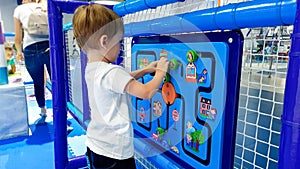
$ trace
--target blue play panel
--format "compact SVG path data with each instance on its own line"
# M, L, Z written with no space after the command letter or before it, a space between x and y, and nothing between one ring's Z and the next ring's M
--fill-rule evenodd
M215 169L229 168L233 163L235 131L240 72L240 58L242 46L242 35L238 32L229 32L225 33L217 33L185 35L170 37L165 36L134 38L132 48L132 70L137 70L143 68L162 57L168 57L169 63L169 70L157 93L149 100L143 100L139 98L133 98L133 115L135 134L138 139L135 143L138 150L144 155L150 159L162 156L168 161L174 161L177 168L188 167ZM149 74L137 80L142 83L146 83L153 79L154 74ZM158 166L164 168L167 166Z

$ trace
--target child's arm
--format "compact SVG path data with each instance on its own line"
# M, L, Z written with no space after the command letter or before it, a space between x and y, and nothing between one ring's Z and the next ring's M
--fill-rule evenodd
M151 63L146 67L142 69L131 72L130 75L134 77L136 79L137 79L143 76L148 73L152 73L155 72L158 61L155 61Z
M128 94L129 92L129 94L137 97L143 99L148 99L152 98L160 86L167 71L168 67L168 63L167 58L163 57L158 61L155 73L155 75L152 80L145 84L141 83L138 81L134 79L130 81L127 85L125 89Z

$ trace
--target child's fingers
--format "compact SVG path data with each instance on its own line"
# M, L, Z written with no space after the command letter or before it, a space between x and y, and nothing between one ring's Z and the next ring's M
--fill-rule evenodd
M157 68L158 69L165 72L167 71L169 62L168 61L166 57L161 57L158 63Z
M154 67L156 67L158 63L158 62L159 61L155 61L150 64Z

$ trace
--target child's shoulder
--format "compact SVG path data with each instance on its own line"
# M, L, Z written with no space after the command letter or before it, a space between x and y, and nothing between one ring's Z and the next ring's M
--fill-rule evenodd
M93 72L100 73L104 73L104 74L112 71L113 70L123 70L124 68L118 65L112 64L108 64L104 62L95 62L91 63L88 63L86 68L86 72L90 72L89 73Z
M104 72L108 72L115 71L123 70L124 68L118 65L112 64L103 63L105 64L101 67L99 67L100 70Z

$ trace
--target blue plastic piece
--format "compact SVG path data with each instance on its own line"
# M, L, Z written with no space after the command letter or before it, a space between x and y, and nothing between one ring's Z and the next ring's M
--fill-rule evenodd
M130 24L126 24L124 31L124 37L129 37L134 33L131 32L133 24L134 23L128 23Z
M81 155L83 156L76 157L69 159L69 161L68 165L66 169L72 169L85 168L87 165L87 159L85 155Z
M171 17L167 17L159 19L155 19L151 21L151 23L150 27L153 33L160 34L176 33L176 32L180 31L180 25L182 18L177 16L169 16Z
M230 29L231 26L237 24L235 23L235 19L234 17L235 11L237 4L230 4L228 5L219 7L216 12L215 21L216 26L218 27L222 27L224 29Z
M198 11L173 16L169 16L153 20L150 24L151 29L154 34L180 33L187 32L212 31L215 30L231 30L245 28L264 27L271 26L292 25L295 19L296 13L296 0L278 0L274 1L266 0L261 0L259 1L251 1L240 3L226 5L221 7L206 9ZM134 31L126 30L126 32L131 34L126 34L126 36L136 36ZM145 22L141 22L138 24L144 27L148 27L149 21ZM125 29L133 28L126 25ZM149 33L147 28L143 33ZM177 22L174 22L174 18L176 18ZM138 33L143 34L140 30ZM164 29L172 27L171 29Z
M300 13L300 1L298 0L297 3L297 8L296 18L294 24L293 32L291 36L291 49L289 55L289 63L287 73L284 99L283 112L281 119L282 123L281 136L279 150L278 168L298 169L300 165L300 130L300 100L299 102L300 94L300 86L299 88L300 80L300 72L299 74L300 66ZM286 12L289 9L285 8Z
M238 5L235 11L236 26L239 27L243 28L248 27L259 27L262 25L268 24L268 26L284 25L283 24L280 15L280 8L281 6L279 0L273 1L273 2L266 0L268 1L263 1L263 3L259 3L258 1L252 1L245 3L238 4Z
M147 36L145 35L162 34L166 34L175 33L181 31L181 25L180 25L182 18L178 16L171 16L167 17L158 19L150 20L142 22L136 22L130 23L128 28L126 24L125 31L125 37L134 34L139 36L142 35Z
M153 8L164 5L177 2L182 2L186 0L145 0L145 2L149 7Z
M52 75L51 79L52 83L53 109L53 120L55 132L54 134L55 168L58 169L66 169L68 162L68 149L67 136L66 134L67 130L66 125L67 127L67 119L66 121L67 114L66 110L67 110L66 104L65 89L65 69L66 65L64 57L63 35L62 13L56 5L58 5L51 0L48 3L48 10L49 16L48 14L50 41L50 48L51 70L51 75ZM75 3L71 3L73 7L75 10Z
M85 125L83 126L88 126L88 124L90 120L90 114L89 103L88 99L83 99L83 120ZM80 56L81 72L81 78L84 79L85 79L85 73L84 73L86 69L85 70L88 60L86 54L82 51L80 51ZM84 80L82 80L82 98L88 98L88 94L86 81Z
M5 32L4 35L6 37L14 37L15 35L15 33L13 32Z
M120 16L123 16L129 13L126 9L125 6L125 2L121 3L120 3L113 6L113 10Z
M2 26L2 22L0 20L0 52L4 54L0 54L0 57L4 57L2 58L0 58L0 85L8 84L8 73L6 63L4 47L5 38L3 32Z
M0 67L0 85L3 85L8 84L8 74L7 67Z
M71 113L75 115L77 122L78 120L80 124L83 124L84 120L83 122L83 113L71 102L67 102L67 106L68 108L71 112ZM81 126L84 127L86 126Z
M195 12L185 14L183 17L181 24L182 32L199 32L207 30L217 30L218 28L216 25L215 21L214 17L215 18L217 8L209 8L211 9L207 9ZM224 19L226 19L225 17Z
M68 22L70 23L67 23L63 25L63 30L65 31L73 29L72 28L72 22Z
M130 1L125 1L125 8L128 13L132 13L144 10L149 8L145 2L144 0L132 0Z
M151 29L150 24L151 26L150 21L146 21L144 22L136 22L131 24L131 32L134 32L134 34L141 35L153 34L154 33Z
M295 20L295 15L291 15L291 14L295 14L296 13L297 3L296 5L296 0L283 0L281 6L281 14L280 12L282 22L285 24L289 24L294 22Z
M55 6L59 6L59 10L65 12L63 13L73 14L77 7L81 5L85 5L93 3L94 2L88 2L78 1L62 0L52 0L50 1L55 2Z
M177 2L182 2L185 0L129 0L122 2L113 6L113 9L118 15L123 16L127 14L128 14L144 10L152 8L156 8L156 7L172 3Z

